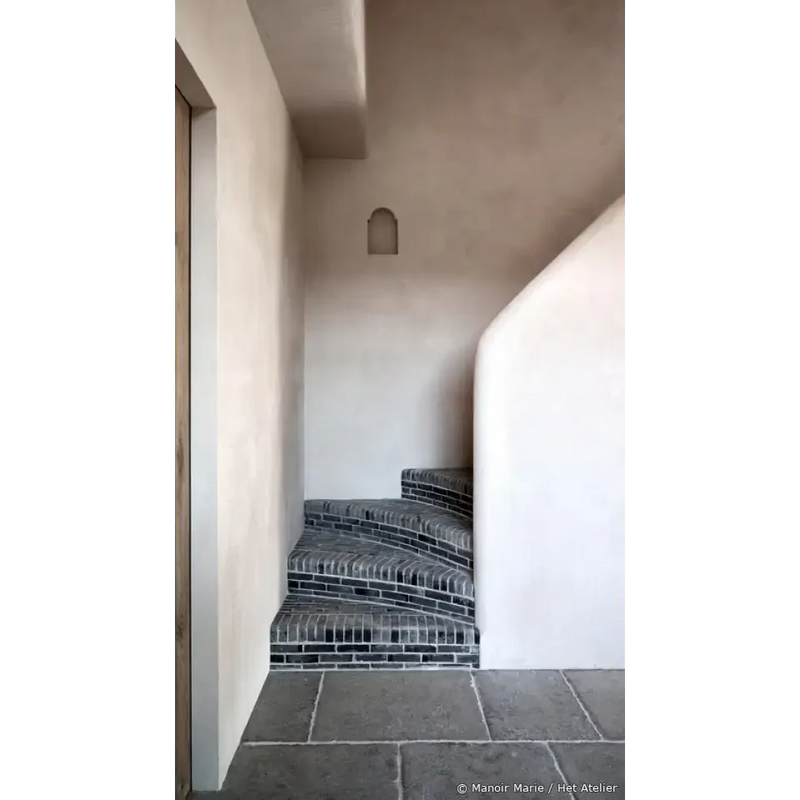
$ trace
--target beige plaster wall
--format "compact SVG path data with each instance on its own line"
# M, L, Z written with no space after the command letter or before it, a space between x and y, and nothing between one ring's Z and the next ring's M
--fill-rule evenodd
M375 0L366 5L370 154L366 161L310 160L304 174L307 249L306 310L305 480L307 497L399 496L399 472L404 467L458 466L472 464L472 386L475 354L480 334L504 306L624 190L624 3L618 0ZM374 208L390 207L399 222L399 256L367 256L367 219Z
M217 732L216 751L194 752L194 789L216 789L224 776L269 668L269 628L284 593L286 556L302 529L302 364L303 316L301 265L302 160L290 126L289 117L245 0L176 0L176 38L216 108L216 407L217 540L215 556L217 564L216 600L208 614L217 614L217 680L203 690L217 693L216 718L200 721Z
M475 434L475 544L476 620L481 633L481 667L488 669L624 669L624 243L625 197L616 202L553 262L498 316L482 337L477 360Z

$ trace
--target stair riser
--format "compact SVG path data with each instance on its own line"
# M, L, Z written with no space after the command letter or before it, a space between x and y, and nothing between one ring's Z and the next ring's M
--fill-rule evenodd
M436 645L441 652L457 652L452 650L442 651L441 647L477 647L480 642L479 631L472 627L465 628L461 621L437 620L435 627L424 624L401 624L394 613L375 615L345 614L291 614L278 619L271 629L271 641L275 644L287 644L309 646L313 644L368 644L385 646L404 645Z
M479 651L477 645L364 644L343 644L299 643L295 644L271 644L271 668L293 670L324 669L403 669L443 667L450 668L479 668Z
M473 519L473 502L471 496L428 483L423 483L403 480L401 483L402 497L408 499L428 504L460 515L469 520Z
M328 514L307 513L305 517L306 526L347 533L369 541L389 544L411 553L417 553L433 558L441 563L469 569L473 567L472 551L439 539L429 533L417 531L377 522Z
M461 669L479 669L479 655L463 655L458 661L422 656L423 661L415 660L410 662L384 661L376 661L370 662L366 659L361 661L343 663L338 661L334 663L322 661L302 662L293 662L287 663L271 661L270 669L278 671L303 671L354 670L358 671L391 670Z
M408 564L403 556L399 558L384 557L379 564L369 561L362 563L351 558L342 559L337 553L311 553L299 551L290 558L288 569L290 573L301 573L305 575L304 580L318 580L349 586L366 586L368 581L378 581L394 585L397 591L410 593L419 596L429 596L438 600L446 600L445 595L471 600L475 598L471 577L447 565L426 565L422 567L417 563Z
M464 664L448 661L440 664L429 662L403 663L391 662L363 663L357 662L345 664L281 664L271 663L270 669L286 672L324 672L330 670L347 670L365 672L370 672L374 670L401 669L406 671L411 670L462 669L480 669L477 656Z
M422 595L414 595L410 590L419 588L378 581L364 581L359 586L343 585L330 579L335 577L289 572L289 592L301 592L307 595L387 603L404 610L416 610L424 613L444 615L473 623L475 617L474 600L431 590Z
M403 616L398 613L322 613L304 612L301 605L276 619L271 628L271 668L288 670L351 669L367 670L382 669L478 668L480 633L472 624L429 616ZM290 604L291 593L285 603Z

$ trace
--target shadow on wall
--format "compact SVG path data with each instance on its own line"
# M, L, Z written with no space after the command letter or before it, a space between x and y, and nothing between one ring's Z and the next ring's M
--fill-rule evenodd
M281 534L277 558L278 580L270 586L270 602L276 608L280 606L287 591L287 557L303 530L303 353L303 328L297 312L303 305L303 277L301 268L302 214L302 158L287 116L281 122L285 127L280 137L295 154L280 165L270 159L263 148L251 147L247 152L246 195L252 198L263 196L266 187L275 194L275 213L271 219L262 213L263 203L247 204L246 224L239 231L248 242L260 243L262 271L255 279L258 283L271 281L270 275L278 273L277 290L271 307L251 310L254 318L264 323L254 327L255 338L249 342L246 356L248 364L244 371L252 377L261 373L253 366L274 350L273 343L276 330L279 337L276 359L269 364L272 374L267 382L262 378L255 384L247 384L251 394L248 404L261 408L260 418L264 426L253 430L252 437L258 443L252 452L240 454L245 471L260 470L265 466L254 462L271 452L280 452L276 491L259 494L259 507L252 512L268 519L272 514L269 504L279 504L276 528ZM248 562L240 564L242 582L257 580L258 563ZM262 122L275 128L276 121ZM274 434L281 439L269 441Z
M447 463L441 466L454 467L471 467L473 463L473 393L477 342L467 350L453 357L443 364L437 377L439 383L436 394L441 398L442 408L449 409L451 413L442 414L439 425L435 426L435 434L438 438L436 445L437 452L448 454Z
M615 161L599 171L592 181L588 181L581 194L581 202L568 205L561 209L554 209L548 217L535 227L528 246L517 258L515 271L524 279L520 286L520 290L552 262L618 198L625 194L624 149Z
M367 8L371 158L366 179L403 221L405 251L412 247L428 273L515 275L521 289L624 192L624 2L620 0L499 0L488 5L484 0L383 0Z
M624 1L620 0L384 0L366 5L370 157L360 162L313 158L305 163L306 253L306 386L326 398L306 406L308 496L394 496L397 472L404 467L468 466L472 455L472 382L477 341L493 319L624 191ZM368 255L365 219L380 206L395 213L402 239L398 254L390 259ZM367 411L352 398L376 398ZM368 372L364 363L381 365Z
M366 114L364 107L354 104L340 104L323 107L296 108L292 113L292 123L297 140L305 157L342 159L363 159L367 157Z
M370 216L367 222L367 247L368 255L398 255L398 223L396 218L389 208L377 208Z
M461 448L464 456L456 466L471 466L473 462L473 443L474 393L473 389L474 385L476 357L477 346L470 351L470 357L466 366L460 373L461 384L466 390L466 399L463 416L459 420Z

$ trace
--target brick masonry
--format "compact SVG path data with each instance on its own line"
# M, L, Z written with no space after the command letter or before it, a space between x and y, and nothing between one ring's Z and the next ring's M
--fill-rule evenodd
M271 668L280 670L337 669L376 669L475 668L479 666L479 633L474 624L474 590L472 576L472 470L405 470L401 476L403 499L377 500L306 500L306 530L288 559L289 593L271 628Z
M472 569L472 533L471 522L456 514L427 504L401 499L383 500L308 500L305 504L305 523L307 527L315 527L338 531L424 555L445 563Z
M311 528L304 533L290 557L288 574L289 590L317 596L329 596L389 603L399 608L408 608L430 613L438 613L474 621L474 596L472 578L468 571L440 563L402 550L344 534Z
M359 665L366 669L394 667L404 669L414 666L478 667L479 654L479 633L472 623L431 615L407 613L387 605L309 597L289 594L272 628L271 663L275 669L352 669Z
M402 472L401 483L402 497L435 506L462 516L469 520L473 519L473 469L463 469L407 469Z

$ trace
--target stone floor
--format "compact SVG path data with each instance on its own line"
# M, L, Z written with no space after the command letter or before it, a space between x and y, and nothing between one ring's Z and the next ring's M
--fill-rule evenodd
M227 800L445 800L452 798L536 797L624 799L624 671L480 671L432 670L396 672L274 672L269 675L220 793L193 793L192 798Z

